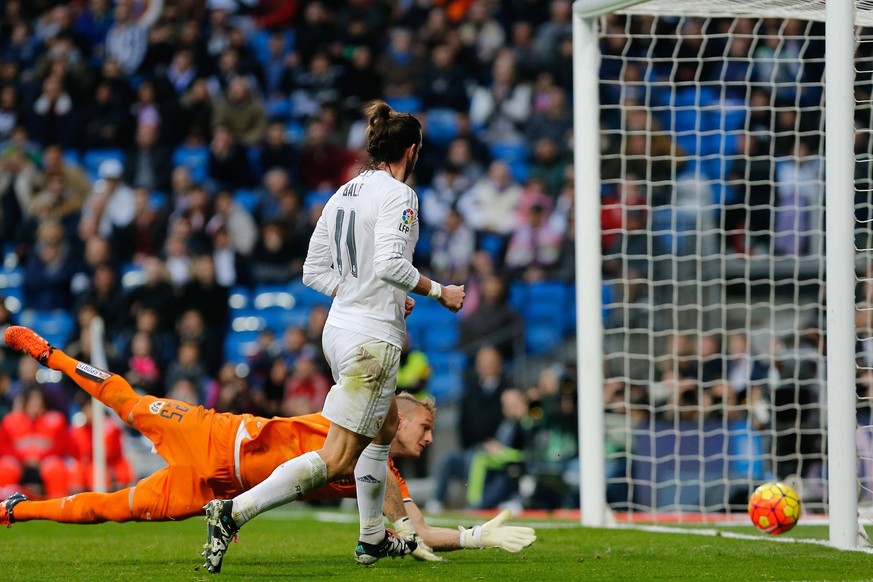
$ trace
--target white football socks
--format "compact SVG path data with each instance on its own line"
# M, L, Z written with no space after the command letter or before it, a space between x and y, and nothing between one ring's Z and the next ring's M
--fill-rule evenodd
M295 501L306 493L327 484L327 466L317 452L309 452L288 461L276 467L269 477L259 484L234 498L232 508L232 518L239 527L259 514L289 502Z
M367 543L376 544L380 543L385 536L385 528L383 516L383 508L387 475L387 462L389 454L390 445L380 445L371 443L364 450L359 458L354 471L357 498L360 520L360 540Z

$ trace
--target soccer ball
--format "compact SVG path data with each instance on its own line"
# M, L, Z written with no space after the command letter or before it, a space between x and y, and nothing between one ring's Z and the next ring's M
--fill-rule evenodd
M749 500L748 511L753 524L763 532L773 535L777 535L791 530L796 524L800 516L801 504L799 497L793 489L784 483L780 482L769 482L760 486L754 491Z

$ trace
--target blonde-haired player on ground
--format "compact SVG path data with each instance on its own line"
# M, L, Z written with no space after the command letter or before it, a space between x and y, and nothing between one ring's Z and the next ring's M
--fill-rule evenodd
M328 200L313 232L303 270L303 283L333 298L321 341L335 382L324 403L323 414L331 423L323 448L281 464L265 481L231 500L214 500L206 505L208 546L205 565L210 572L219 572L228 544L242 525L262 512L294 500L330 482L351 477L355 479L361 531L354 560L367 566L381 558L407 555L415 549L415 543L386 532L382 514L389 450L399 420L394 397L400 355L406 333L405 319L414 304L409 292L433 298L453 313L462 309L464 298L464 286L442 285L419 273L411 261L419 233L418 198L413 189L404 183L412 174L422 143L421 123L413 115L392 110L384 101L374 101L367 106L366 150L371 159L367 168L340 188Z
M112 522L181 520L201 514L203 504L217 496L234 496L265 479L279 463L323 446L330 424L320 413L291 418L267 418L216 412L179 401L136 394L123 377L100 370L66 355L28 328L11 325L4 334L8 345L37 359L41 363L70 377L78 386L110 407L122 420L145 435L169 464L131 487L110 493L84 493L36 502L16 493L0 503L0 525L39 520L78 524ZM412 557L431 561L442 560L431 551L467 548L498 547L514 553L536 541L532 528L503 525L509 515L505 512L486 524L460 530L428 526L391 460L384 512L398 532L419 542ZM432 400L419 401L406 393L398 396L399 429L391 445L391 457L418 458L431 442L436 411ZM335 482L314 492L305 499L324 499L356 496L353 480Z

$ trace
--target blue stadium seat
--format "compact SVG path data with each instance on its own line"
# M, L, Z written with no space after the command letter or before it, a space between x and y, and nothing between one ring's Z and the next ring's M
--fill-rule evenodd
M75 326L74 316L66 310L51 310L47 311L30 309L25 309L19 315L20 324L35 330L51 344L60 347L65 346L72 336Z
M448 352L425 352L432 371L432 374L428 382L428 390L434 397L439 405L444 405L458 399L463 391L464 371L466 367L466 357L459 352L452 351Z
M425 351L432 352L449 351L454 349L457 345L459 337L459 329L455 318L448 318L442 321L440 325L432 325L425 328L422 331L424 335L424 347Z
M174 166L184 166L188 168L193 182L197 183L201 183L205 182L208 176L208 167L209 151L207 146L179 146L173 153L172 162Z
M257 348L258 331L237 331L228 333L225 339L224 346L224 352L225 360L234 363L240 363L244 362L254 353Z
M332 298L303 284L302 280L298 279L289 283L289 291L295 298L297 306L311 308L317 305L330 306Z
M12 269L8 269L4 268L0 273L0 298L8 310L14 314L19 312L22 308L23 294L23 269L19 267Z
M254 190L244 189L238 189L233 192L233 200L250 214L254 212L257 206L260 196L258 192Z
M563 340L563 334L562 327L552 322L540 322L542 321L530 322L526 321L524 334L528 353L535 355L542 355L547 353L560 345Z
M519 182L524 183L528 178L530 171L529 152L526 144L522 142L496 142L491 144L490 151L493 158L501 160L508 164L512 173L514 179Z
M426 136L438 144L447 144L457 136L458 128L458 124L457 113L453 110L444 108L430 109L426 113Z
M152 211L157 212L168 210L169 196L168 192L158 191L152 191L149 195L149 206Z
M420 98L416 96L410 96L406 97L396 97L386 98L386 102L391 108L404 113L416 113L421 111L422 107L422 103Z
M125 160L125 156L122 150L118 149L101 149L97 150L89 150L85 152L82 158L82 163L89 176L95 180L98 176L98 170L101 163L108 159L113 159L117 160L123 164Z

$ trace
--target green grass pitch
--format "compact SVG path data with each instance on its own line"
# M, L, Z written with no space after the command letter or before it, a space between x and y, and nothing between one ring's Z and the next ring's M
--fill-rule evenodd
M282 511L254 520L241 531L240 543L232 545L217 580L282 580L453 581L672 580L873 580L873 555L859 552L843 552L819 545L771 542L765 540L650 532L625 529L585 529L566 522L529 520L522 522L538 528L538 542L518 555L497 550L461 551L443 554L452 561L434 564L410 559L387 559L367 568L354 564L352 554L357 532L354 513L328 513L335 522L317 520L315 511L302 508ZM0 529L0 581L74 580L209 580L217 577L193 568L202 562L197 553L206 536L202 519L172 523L109 524L81 526L34 522L16 524L10 529ZM826 526L800 526L788 534L795 537L827 538ZM756 535L752 525L728 528L723 531ZM482 523L481 519L458 515L457 522L467 525Z

